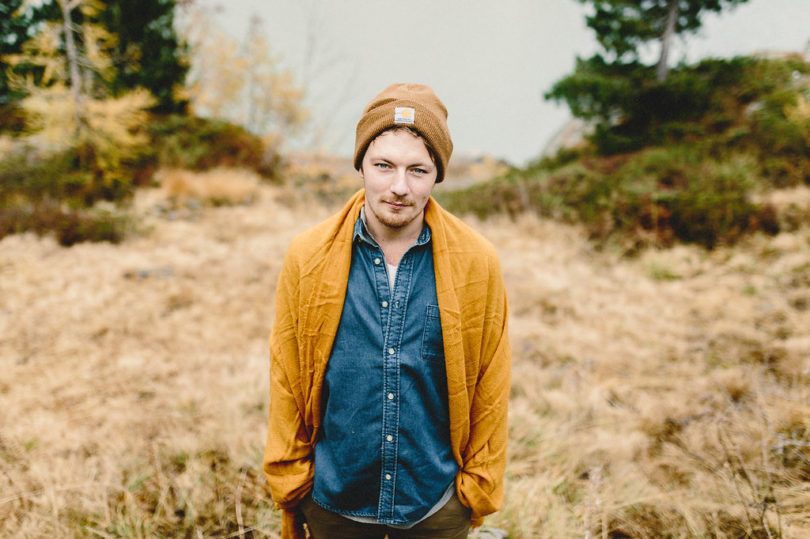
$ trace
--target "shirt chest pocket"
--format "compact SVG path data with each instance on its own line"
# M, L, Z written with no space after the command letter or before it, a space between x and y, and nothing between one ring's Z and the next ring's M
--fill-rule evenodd
M428 360L439 361L443 361L444 356L442 332L439 310L438 305L427 305L425 317L425 322L422 339L422 358Z

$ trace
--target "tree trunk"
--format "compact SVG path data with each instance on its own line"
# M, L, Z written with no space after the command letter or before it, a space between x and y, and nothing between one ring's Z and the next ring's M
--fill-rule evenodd
M679 0L669 0L664 30L661 36L661 51L656 73L656 77L659 82L666 80L668 73L668 60L670 45L675 33L675 28L679 10Z
M81 80L79 68L79 62L77 50L75 43L71 13L76 6L76 2L68 0L58 0L60 5L63 17L63 29L65 37L65 42L70 78L70 84L75 108L74 113L76 124L76 131L79 132L81 125Z

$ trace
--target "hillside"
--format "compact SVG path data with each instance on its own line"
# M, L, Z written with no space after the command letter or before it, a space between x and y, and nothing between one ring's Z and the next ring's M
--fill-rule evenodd
M547 154L522 168L513 168L492 181L450 194L442 200L449 208L482 216L530 212L546 218L584 226L588 236L595 244L633 254L649 247L664 248L686 243L712 248L732 244L751 234L791 232L809 223L807 212L793 213L771 199L792 188L803 189L810 185L810 64L802 55L792 54L780 59L757 56L726 59L707 59L693 65L678 65L663 82L655 79L650 67L635 63L617 65L607 64L599 56L579 63L575 72L557 83L545 97L566 102L579 123L579 134L569 139L566 145L552 145L553 154Z
M806 224L772 237L754 233L732 246L649 249L630 259L594 249L585 229L519 213L515 218L465 219L498 246L510 299L510 337L514 353L506 505L486 523L509 530L514 538L606 536L804 537L810 534L810 229ZM268 400L268 335L273 312L274 287L285 248L293 235L328 215L331 209L293 188L253 184L243 205L215 207L193 204L172 211L167 188L138 191L134 207L139 231L118 245L83 243L67 249L29 233L0 239L0 507L0 536L13 537L278 536L279 515L271 509L260 465ZM810 190L802 187L780 194L802 211L810 211Z

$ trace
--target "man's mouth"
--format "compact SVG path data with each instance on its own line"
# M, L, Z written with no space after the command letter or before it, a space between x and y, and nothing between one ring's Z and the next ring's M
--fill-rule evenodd
M384 203L395 209L402 209L412 205L404 202L392 201L384 201Z

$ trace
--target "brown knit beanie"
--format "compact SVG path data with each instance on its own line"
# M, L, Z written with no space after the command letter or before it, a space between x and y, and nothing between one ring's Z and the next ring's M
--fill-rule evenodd
M447 110L429 86L418 84L399 84L390 85L366 106L356 129L356 140L354 158L354 168L360 170L365 153L372 140L383 131L392 127L402 126L409 127L420 133L428 142L438 158L437 169L437 183L442 181L453 149L453 145L447 125Z

